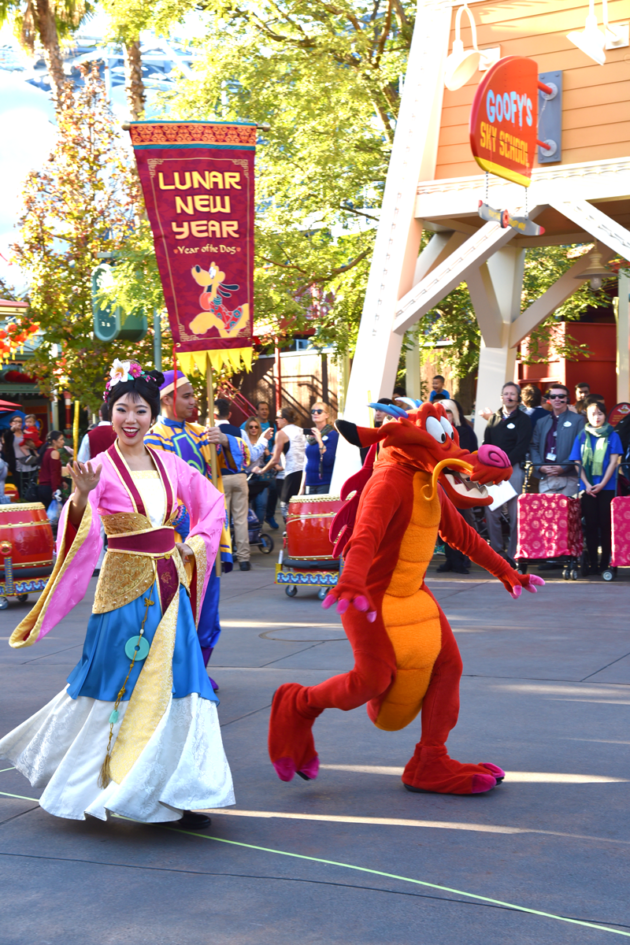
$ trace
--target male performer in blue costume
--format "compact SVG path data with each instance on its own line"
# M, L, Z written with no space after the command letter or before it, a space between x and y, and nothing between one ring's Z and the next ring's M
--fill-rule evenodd
M144 441L152 447L174 453L211 480L211 444L216 445L219 474L215 486L223 493L221 467L240 468L242 461L249 458L242 455L246 447L242 440L224 433L217 427L205 428L199 424L191 422L197 407L197 400L193 389L188 379L181 371L177 371L177 391L175 396L175 372L171 370L164 373L164 382L160 388L161 404L161 417L151 429ZM213 567L209 580L198 625L198 636L206 666L221 633L219 618L220 581ZM232 571L232 551L227 519L219 542L223 571ZM183 542L189 532L189 520L187 510L182 505L174 525ZM211 680L214 690L218 689L217 683Z

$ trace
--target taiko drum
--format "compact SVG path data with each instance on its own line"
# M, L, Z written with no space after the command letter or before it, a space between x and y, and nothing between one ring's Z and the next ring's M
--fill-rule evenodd
M304 566L308 567L309 562L333 559L333 546L329 537L329 531L334 518L343 504L340 497L321 495L295 497L290 499L286 527L288 556L293 561L304 561Z
M6 576L5 559L10 559L13 571L13 581L18 581L49 576L53 568L53 539L52 530L42 503L33 503L13 504L0 506L0 581L4 581Z

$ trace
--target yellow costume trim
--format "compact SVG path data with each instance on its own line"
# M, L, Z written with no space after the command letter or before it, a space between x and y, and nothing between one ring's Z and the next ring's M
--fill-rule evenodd
M205 542L201 536L197 535L189 539L187 543L195 555L196 577L196 608L197 612L193 615L195 620L195 624L198 625L201 611L203 587L207 568L207 552ZM189 564L186 568L186 570L190 580L192 580L192 567L190 575L188 573Z
M166 557L170 555L153 555L149 553L122 551L110 548L103 561L96 590L92 612L96 614L108 613L136 599L150 589L155 579L152 559L156 557ZM154 531L148 518L140 513L114 513L101 516L107 537L121 537L148 534ZM114 559L114 554L125 557Z
M383 600L382 611L387 633L395 650L397 670L396 677L380 707L375 727L388 731L400 730L410 723L420 712L423 699L429 684L434 663L441 649L441 626L438 608L434 600L423 588L425 573L433 554L441 514L439 496L435 492L431 502L426 501L425 491L430 484L429 473L417 472L413 480L414 503L411 519L401 543L399 558Z
M112 780L119 784L131 770L152 736L170 703L172 695L172 660L175 642L179 603L179 590L175 595L156 630L149 652L135 686L113 748L109 768ZM156 581L156 593L159 593Z
M88 502L76 534L71 546L66 553L59 556L43 592L28 615L20 622L11 635L9 643L12 648L20 648L32 645L36 642L51 598L59 584L90 531L92 520L92 510ZM65 550L68 522L67 514L64 525L63 540L60 547ZM24 637L28 630L28 636Z

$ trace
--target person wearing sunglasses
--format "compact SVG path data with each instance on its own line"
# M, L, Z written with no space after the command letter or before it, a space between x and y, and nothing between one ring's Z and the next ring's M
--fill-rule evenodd
M312 405L311 412L311 417L313 424L310 433L305 430L307 443L306 450L306 462L300 490L300 494L329 494L332 475L339 435L330 421L330 407L322 402L317 402Z
M530 454L534 469L534 476L539 479L539 492L545 494L550 493L577 496L578 481L575 467L569 460L575 439L583 430L585 423L585 415L569 410L569 391L567 387L559 383L551 386L546 396L552 408L550 413L538 420L535 426L530 450Z

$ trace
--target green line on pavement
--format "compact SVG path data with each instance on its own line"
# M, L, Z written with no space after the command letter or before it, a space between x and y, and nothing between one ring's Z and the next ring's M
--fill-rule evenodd
M630 938L630 932L627 932L582 920L573 919L529 908L433 883L346 863L285 851L210 836L173 827L164 828L180 834L273 854L286 856L362 872L455 894L521 912L594 929L608 932ZM5 792L0 792L0 796L4 796L31 801L38 802L39 799L12 794Z

